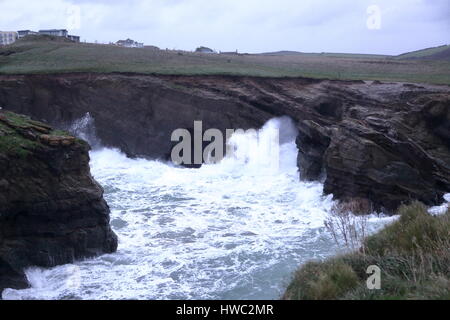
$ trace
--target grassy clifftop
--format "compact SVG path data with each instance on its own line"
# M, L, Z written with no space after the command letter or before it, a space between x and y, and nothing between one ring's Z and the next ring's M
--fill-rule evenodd
M0 154L4 154L9 156L23 158L37 150L39 150L47 146L61 146L65 147L77 143L85 144L85 142L75 138L65 131L55 130L46 124L32 120L28 117L10 112L4 112L0 111Z
M400 219L369 238L365 241L365 254L358 252L332 258L323 262L311 262L306 264L297 271L291 283L285 292L284 299L296 300L345 299L446 299L450 299L450 208L443 216L432 216L427 213L427 207L417 202L408 206L404 206L399 209ZM368 277L367 268L372 265L378 266L381 270L381 288L377 290L368 290L366 283Z
M0 48L0 74L58 73L79 72L124 72L150 74L213 75L235 75L277 77L304 77L355 80L372 80L418 82L440 84L450 84L450 61L399 60L393 57L343 54L253 55L206 54L145 48L124 48L111 45L101 45L69 42L47 37L32 37L28 39L22 39L11 45Z

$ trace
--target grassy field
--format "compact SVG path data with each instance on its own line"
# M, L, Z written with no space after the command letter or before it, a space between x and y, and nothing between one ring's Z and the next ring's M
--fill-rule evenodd
M124 72L148 74L213 75L238 75L280 77L303 77L354 80L372 80L418 82L441 84L450 84L450 61L401 60L390 57L371 55L334 54L260 55L237 55L207 54L179 51L156 50L144 48L123 48L111 45L86 44L55 40L48 37L43 39L35 38L20 40L11 45L0 48L0 74L60 73L77 72Z
M287 56L320 57L342 58L361 59L381 59L392 58L394 57L386 55L366 54L362 54L340 53L330 53L326 52L318 53L308 53L293 51L280 51L276 52L263 53L260 55L279 56Z
M404 206L399 209L400 219L364 241L364 250L332 258L322 262L310 262L301 267L296 273L284 296L284 299L298 300L312 300L333 299L358 300L439 299L446 300L450 299L450 209L442 216L432 216L427 213L427 208L420 203L416 202L408 206ZM377 265L381 270L381 285L379 290L368 290L366 283L369 276L366 272L369 265Z

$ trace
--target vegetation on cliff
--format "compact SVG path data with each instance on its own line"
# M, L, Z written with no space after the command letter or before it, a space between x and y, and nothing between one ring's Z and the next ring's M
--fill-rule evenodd
M295 274L294 278L288 287L283 298L292 300L351 299L450 299L450 207L444 215L436 216L430 215L424 205L417 201L408 206L399 207L399 219L379 232L366 238L364 242L364 250L334 257L323 262L310 262L301 267ZM381 268L381 289L368 290L366 281L370 275L366 273L367 269L371 264Z
M450 84L450 63L449 59L437 60L411 60L388 56L345 54L308 54L304 53L290 54L248 54L242 55L208 54L171 50L156 50L149 48L125 48L109 45L74 43L49 37L28 37L0 49L0 73L5 74L54 73L90 72L109 73L113 72L151 74L194 75L235 75L277 77L302 77L350 80L376 80L418 82L440 84Z
M25 157L32 152L47 145L51 145L55 146L60 145L68 146L74 143L78 143L85 144L85 142L79 139L74 138L67 132L59 130L55 130L51 127L43 123L35 121L26 116L17 114L10 112L0 113L0 152L7 155L21 157Z

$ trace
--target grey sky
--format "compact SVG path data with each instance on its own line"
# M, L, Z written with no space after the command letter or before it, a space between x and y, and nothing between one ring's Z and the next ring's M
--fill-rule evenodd
M68 28L70 33L79 35L86 41L112 42L129 37L137 41L158 46L162 48L192 50L201 45L224 51L259 52L290 50L309 52L345 52L397 54L418 49L450 43L450 0L242 0L99 0L42 0L38 1L20 0L0 0L0 30L59 28ZM372 10L370 15L367 11L370 5L376 5L380 10L380 21ZM379 27L370 29L367 24L368 19L382 22ZM76 18L79 7L80 19Z

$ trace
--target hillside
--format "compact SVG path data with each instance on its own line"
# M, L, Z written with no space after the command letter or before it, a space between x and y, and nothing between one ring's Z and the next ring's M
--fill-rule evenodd
M436 47L419 50L403 54L397 56L397 59L411 59L434 60L443 60L450 61L450 45L444 45L442 46Z
M301 77L355 80L370 80L416 82L439 84L450 84L450 61L433 61L403 60L374 56L338 54L251 55L233 55L205 54L179 51L127 48L105 45L65 42L49 38L34 38L21 40L11 45L0 48L0 74L61 73L84 72L160 74L199 75L236 75L278 77Z
M361 59L365 58L366 59L383 59L392 58L392 56L385 55L369 54L365 54L343 53L333 53L329 52L313 53L308 52L288 51L278 51L276 52L271 52L261 53L261 55L276 56L300 56L321 57L344 58Z

